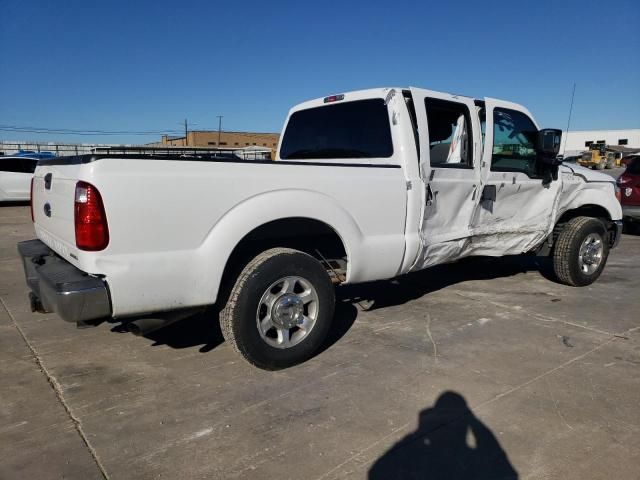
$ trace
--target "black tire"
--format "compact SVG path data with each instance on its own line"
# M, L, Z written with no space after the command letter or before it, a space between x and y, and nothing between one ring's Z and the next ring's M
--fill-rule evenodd
M298 364L312 357L325 341L333 319L335 304L334 288L326 271L318 261L308 254L288 248L273 248L258 255L243 269L237 279L226 304L220 314L220 325L225 340L250 363L264 370L278 370ZM267 343L260 332L257 321L258 309L261 305L261 300L272 285L280 279L288 276L301 278L314 287L317 297L317 310L315 323L300 342L287 348L276 348Z
M584 286L592 284L601 274L607 261L609 250L607 231L604 224L599 220L591 217L576 217L567 222L558 237L554 246L553 257L554 272L561 283L572 286ZM601 237L602 251L599 264L593 272L587 273L581 269L579 257L581 247L591 233Z

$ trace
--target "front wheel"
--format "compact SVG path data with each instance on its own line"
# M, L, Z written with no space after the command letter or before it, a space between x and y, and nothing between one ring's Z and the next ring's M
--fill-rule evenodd
M556 276L562 283L572 286L584 286L592 284L601 274L607 261L609 250L607 239L607 231L604 224L600 220L590 217L576 217L567 222L555 243L553 255L553 265Z
M266 251L254 258L238 276L227 303L220 315L221 329L226 340L249 362L262 369L275 370L289 367L307 360L319 349L327 336L334 313L335 301L334 290L328 274L318 261L306 253L286 248L275 248Z

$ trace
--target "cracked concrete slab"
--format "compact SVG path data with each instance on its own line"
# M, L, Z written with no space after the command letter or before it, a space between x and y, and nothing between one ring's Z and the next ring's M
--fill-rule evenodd
M59 401L49 382L4 308L0 304L0 374L2 378L2 392L0 396L0 479L21 478L70 478L103 479L102 475L82 440L78 435L76 427Z
M342 289L333 339L322 353L303 365L280 372L262 372L246 364L224 344L211 314L179 322L146 338L123 333L112 323L81 331L53 316L30 313L21 268L11 242L33 237L27 207L0 208L0 225L15 233L0 240L0 297L59 388L59 393L109 478L366 478L388 473L388 468L425 478L450 478L473 467L477 478L493 478L499 471L511 478L632 478L640 468L638 449L640 418L636 413L640 389L636 372L640 363L639 296L640 237L625 236L619 249L614 251L599 283L581 290L549 282L536 258L474 259L391 281ZM5 314L8 325L0 330L1 355L24 356L20 375L9 366L17 361L12 357L0 370L7 382L17 382L25 375L34 376L17 395L38 397L38 403L24 403L22 412L7 409L5 425L18 425L29 412L55 411L63 428L40 428L37 435L8 433L0 427L0 445L26 441L10 465L0 456L0 478L22 478L20 468L51 472L51 477L87 478L101 474L89 450ZM49 444L59 445L58 463L39 460ZM363 311L353 302L360 299L374 302L371 310Z

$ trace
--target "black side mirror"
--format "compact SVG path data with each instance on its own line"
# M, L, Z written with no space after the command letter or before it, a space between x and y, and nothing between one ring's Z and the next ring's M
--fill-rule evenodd
M562 130L556 129L543 129L538 132L537 150L540 155L540 159L547 164L558 165L562 163L562 159L557 158L560 147L562 134Z

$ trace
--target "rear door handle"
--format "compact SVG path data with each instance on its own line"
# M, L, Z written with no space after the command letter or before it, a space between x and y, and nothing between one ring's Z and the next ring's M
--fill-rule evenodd
M426 199L426 204L427 206L431 206L433 202L433 196L434 198L433 192L431 188L430 184L427 184Z
M482 192L481 201L485 201L486 200L491 201L495 201L497 197L497 190L496 185L485 185Z
M45 185L45 189L50 191L52 179L52 173L47 173L44 177Z

